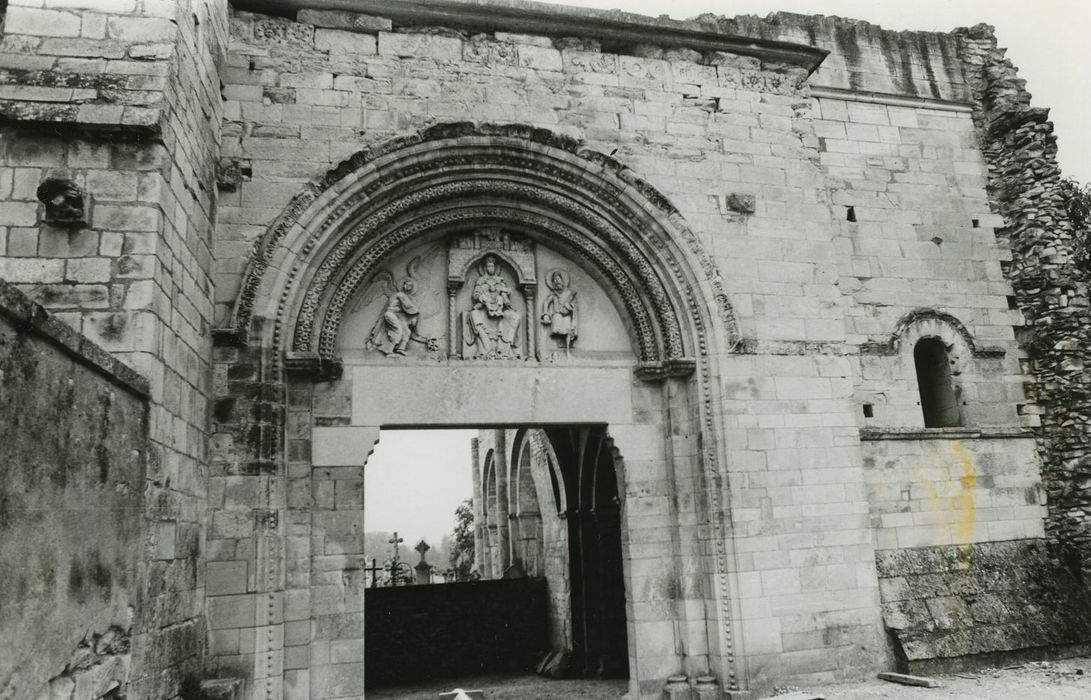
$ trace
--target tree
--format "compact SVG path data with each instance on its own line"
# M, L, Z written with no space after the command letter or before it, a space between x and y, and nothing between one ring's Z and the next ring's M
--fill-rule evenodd
M456 581L467 581L476 578L474 570L475 549L474 536L474 520L472 500L467 499L457 507L455 513L456 523L454 533L454 546L450 555L450 564L455 574Z
M1091 185L1087 184L1082 185L1074 179L1066 178L1061 180L1060 189L1068 216L1074 227L1075 239L1075 249L1077 264L1086 272L1091 272Z

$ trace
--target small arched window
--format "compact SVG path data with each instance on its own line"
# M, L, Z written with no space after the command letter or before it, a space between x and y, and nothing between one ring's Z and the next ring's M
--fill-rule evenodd
M926 428L956 427L961 425L961 414L955 388L952 381L951 364L947 348L939 338L924 338L917 342L914 349L914 356L921 406Z

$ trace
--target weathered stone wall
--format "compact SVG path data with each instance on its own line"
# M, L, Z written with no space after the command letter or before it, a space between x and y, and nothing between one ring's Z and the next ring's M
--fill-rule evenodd
M686 225L684 247L721 302L716 335L699 311L685 350L700 357L696 381L669 384L670 417L657 389L634 388L621 432L639 436L625 466L629 524L650 540L627 543L643 670L633 689L654 696L669 673L704 674L715 657L723 687L768 687L787 675L818 681L862 673L884 660L882 603L875 565L907 548L980 545L1041 535L1039 489L1027 431L1038 428L1051 535L1077 552L1087 542L1086 286L1071 264L1071 231L1061 212L1050 129L983 28L954 34L898 33L838 18L698 18L699 48L679 48L680 24L590 11L562 12L532 35L460 25L474 3L462 3L446 28L355 13L302 10L294 20L227 10L222 0L101 4L78 10L47 0L38 7L10 4L0 51L0 114L12 129L0 156L0 274L149 377L153 457L147 478L149 534L133 643L136 697L170 698L201 665L207 611L212 674L246 676L253 696L329 694L338 674L362 673L359 659L331 659L337 641L362 642L360 571L364 438L388 416L360 397L398 389L379 373L329 384L330 372L287 383L282 372L314 367L304 358L271 356L272 318L255 318L250 347L209 347L209 327L231 328L245 265L269 262L254 245L285 212L296 212L355 168L371 167L395 147L441 137L423 128L471 120L486 126L449 128L448 134L484 140L522 134L593 171L635 182ZM912 356L914 342L932 336L949 345L963 428L924 429ZM67 177L92 197L87 226L71 228L47 224L35 190L46 177ZM765 60L708 47L754 52L753 42L723 40L723 32L820 45L832 52L808 84L804 79L818 52L766 46ZM353 423L355 452L314 438ZM269 276L310 275L289 258ZM646 436L670 422L669 451ZM523 21L533 8L516 6L506 21ZM687 472L699 451L709 473ZM213 388L212 450L205 449ZM964 653L989 652L984 640Z
M213 0L142 3L123 0L78 8L64 2L8 5L0 54L3 115L12 138L5 138L0 183L0 219L5 245L0 274L148 378L151 397L149 423L154 455L148 471L146 510L150 531L139 577L144 586L133 632L133 697L174 698L183 680L196 680L202 672L204 637L203 573L199 561L203 537L210 350L211 240L214 188L212 184L220 121L217 63L226 46L226 3ZM36 190L46 178L65 178L85 192L87 213L81 225L49 224Z
M976 105L974 114L988 168L988 194L1004 228L998 231L1011 246L1011 260L1007 271L1014 288L1014 298L1028 323L1019 338L1030 359L1028 390L1029 409L1041 414L1041 428L1038 432L1044 482L1049 501L1048 534L1061 545L1062 563L1085 576L1091 571L1091 434L1088 429L1091 412L1091 328L1086 274L1075 264L1073 231L1059 187L1061 174L1056 158L1056 141L1046 108L1030 106L1031 97L986 24L959 32L963 43L963 57Z
M823 48L831 52L809 81L813 88L829 88L857 93L853 99L870 99L876 93L905 98L907 102L922 98L965 103L969 101L969 94L959 57L959 43L953 35L936 32L888 30L868 22L831 16L816 16L779 12L760 18L752 15L729 18L707 15L696 18L702 23L739 35L798 42Z
M945 545L956 545L1043 537L1045 510L1038 463L1033 437L1012 435L991 436L953 429L927 436L922 431L863 442L863 463L866 476L871 517L880 559L899 549Z
M1044 539L1019 539L958 546L909 548L884 551L877 557L884 621L892 639L899 666L911 673L945 672L1019 659L1030 660L1087 653L1091 627L1086 611L1091 603L1091 595L1078 577L1053 565L1053 555Z
M0 448L0 582L0 695L16 698L48 697L69 700L100 697L129 681L134 611L140 604L139 568L145 551L142 511L145 473L148 457L147 381L0 280L0 420L4 436Z
M741 649L751 682L759 687L786 673L820 679L853 673L883 658L871 519L888 505L871 503L858 435L861 427L893 432L923 425L911 359L914 318L944 326L965 348L960 380L968 427L1013 434L1036 420L1023 412L1020 352L1012 329L1022 321L1007 303L1012 291L1000 270L1007 251L993 236L982 159L959 65L951 56L957 42L948 35L901 36L849 21L781 19L760 30L748 19L729 25L746 34L813 41L834 50L829 69L813 77L815 96L809 96L796 70L734 55L600 45L592 40L400 26L379 18L342 13L301 13L296 21L235 12L226 88L221 216L217 242L217 324L229 326L241 274L252 245L307 183L353 152L437 123L470 120L528 124L581 140L587 148L611 154L668 197L725 274L723 284L736 316L739 337L733 353L719 354L717 428L723 431L737 564ZM1010 519L1020 527L986 526L977 536L992 540L1032 534L1035 505ZM901 444L895 470L908 478L932 443ZM1006 485L973 490L985 510L1006 498ZM915 517L940 519L950 511L923 500ZM939 529L914 543L944 545L951 530ZM988 442L968 448L988 463L996 449ZM1033 473L1019 470L1017 489L1034 488Z

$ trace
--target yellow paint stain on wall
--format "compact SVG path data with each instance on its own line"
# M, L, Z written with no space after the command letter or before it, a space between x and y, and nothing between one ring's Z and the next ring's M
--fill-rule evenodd
M978 483L972 456L960 440L952 440L949 451L944 450L935 454L931 467L937 467L945 476L945 481L938 483L924 476L930 470L918 469L917 484L924 495L924 511L934 515L936 532L935 544L963 544L973 542L977 519L974 491Z
M951 443L957 467L957 473L961 474L962 489L960 494L956 497L956 507L961 516L958 523L954 524L953 533L956 544L972 542L976 525L976 506L974 492L977 484L977 480L972 457L961 441L956 440Z

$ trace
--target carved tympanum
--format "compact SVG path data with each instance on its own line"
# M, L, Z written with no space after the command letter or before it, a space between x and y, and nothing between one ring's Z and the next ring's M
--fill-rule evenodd
M569 275L564 270L556 269L549 272L548 283L550 293L546 298L542 308L541 323L549 328L549 334L562 343L567 356L578 335L578 317L577 292L570 288Z
M463 337L465 345L474 347L465 354L480 359L516 359L521 357L519 333L522 316L512 305L512 290L502 273L498 258L493 255L486 255L478 266L479 276L473 288L471 309L463 315L464 321Z
M403 280L399 288L396 284L393 274L386 270L381 271L377 277L387 298L387 303L372 328L365 346L366 349L375 349L389 356L405 356L410 341L421 343L430 351L438 350L437 338L425 337L418 333L419 307L415 294L416 287L415 272L420 263L419 255L407 265L407 275Z

